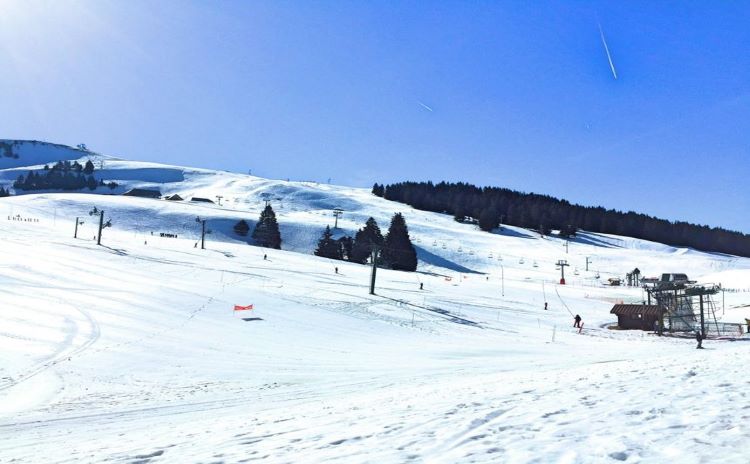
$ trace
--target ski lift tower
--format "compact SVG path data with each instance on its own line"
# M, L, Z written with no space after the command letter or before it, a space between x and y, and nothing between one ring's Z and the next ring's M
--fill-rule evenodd
M334 208L333 213L334 218L335 216L335 222L334 229L335 229L339 228L337 227L338 219L342 216L343 212L343 209L336 207L338 208Z
M97 245L101 245L101 237L103 229L107 228L112 227L111 219L108 219L105 224L104 219L104 210L98 210L95 206L89 213L90 216L94 216L99 215L99 224L97 238Z
M260 195L262 199L265 203L264 207L270 206L269 205L271 201L271 194L267 192L265 192Z
M567 261L568 260L559 260L556 264L556 269L560 269L561 271L561 276L560 283L561 285L565 285L564 268L569 265Z

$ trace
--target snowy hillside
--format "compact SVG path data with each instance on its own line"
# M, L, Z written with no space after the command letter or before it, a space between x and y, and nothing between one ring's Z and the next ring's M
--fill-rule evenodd
M46 164L51 164L61 160L71 160L110 158L79 148L74 148L63 145L37 141L29 141L0 139L0 169L35 166L40 166Z
M446 462L712 462L745 462L743 425L748 420L746 363L750 339L706 342L707 350L696 351L692 340L608 329L617 322L609 312L613 302L640 302L645 298L640 288L606 287L601 282L637 267L647 276L677 271L736 290L718 301L717 318L734 323L750 317L750 259L698 252L622 237L583 233L570 243L511 227L490 235L445 215L423 212L373 196L365 189L264 179L245 175L106 158L96 174L119 183L118 192L136 187L159 189L163 195L220 199L223 205L149 199L92 193L40 193L0 198L0 235L5 243L0 266L0 462ZM376 295L369 295L369 267L314 257L311 252L336 206L345 211L337 234L353 234L372 215L385 230L393 212L403 212L419 254L419 273L378 270ZM240 218L253 225L268 198L278 215L283 243L281 252L250 246L231 229ZM28 168L58 161L32 150L0 161L0 179L7 184ZM87 213L96 205L113 223L96 246L94 219ZM207 219L210 230L205 251L196 246L200 231L195 216ZM571 327L573 313L582 315L586 327L580 335ZM554 262L569 260L564 287ZM233 313L233 305L254 305L254 311ZM84 219L74 240L75 217ZM70 159L88 159L72 148Z

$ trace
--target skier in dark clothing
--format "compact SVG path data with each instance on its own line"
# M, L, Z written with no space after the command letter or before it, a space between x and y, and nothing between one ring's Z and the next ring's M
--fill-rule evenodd
M423 283L420 282L420 290L423 290Z
M548 304L546 301L544 304L544 309L545 311L548 310Z
M574 327L576 328L580 328L581 326L581 319L580 315L576 314L574 318Z
M698 349L703 349L702 344L703 337L700 331L696 331L697 350Z

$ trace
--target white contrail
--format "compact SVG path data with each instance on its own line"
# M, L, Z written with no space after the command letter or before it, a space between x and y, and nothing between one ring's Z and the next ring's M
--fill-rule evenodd
M599 30L601 39L606 52L611 70L615 80L616 78L617 80L617 74L613 63L612 58L605 39L602 28L600 23L598 23Z
M427 105L422 102L418 100L417 99L418 104L427 110L431 112L433 112L433 109Z

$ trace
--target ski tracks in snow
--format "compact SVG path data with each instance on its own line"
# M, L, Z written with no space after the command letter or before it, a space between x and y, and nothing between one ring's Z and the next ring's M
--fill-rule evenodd
M78 318L73 318L67 315L65 317L66 335L64 340L51 355L12 377L7 378L0 382L0 391L7 390L29 380L30 379L63 362L68 361L84 352L100 338L100 329L99 325L90 312L68 302L61 301L61 305L72 309L80 315L86 322L88 330L81 330ZM86 339L81 343L76 345L76 340L81 333L85 333Z

